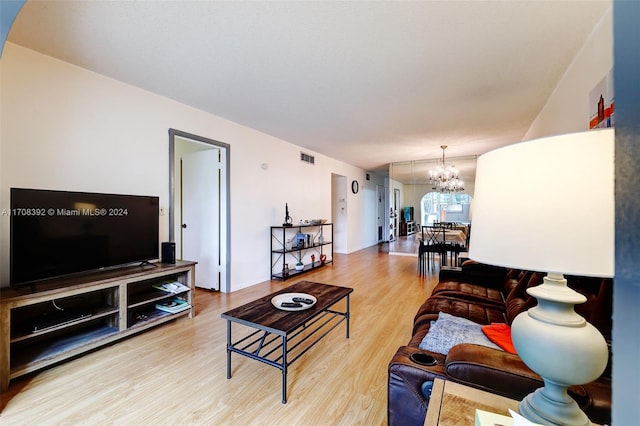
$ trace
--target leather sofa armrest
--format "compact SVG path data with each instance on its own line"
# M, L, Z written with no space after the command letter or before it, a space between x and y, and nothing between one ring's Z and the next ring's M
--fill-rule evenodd
M478 345L470 344L459 344L450 349L445 361L445 371L449 379L466 385L517 400L521 400L527 395L544 385L541 377L527 367L517 355ZM577 385L569 387L569 394L593 422L600 424L610 424L611 406L611 394L610 379L602 377L596 381L583 385Z
M411 353L429 353L416 348L402 345L398 350L389 364L388 369L388 426L397 426L423 425L429 401L424 396L421 391L422 384L427 381L432 381L436 378L447 379L444 375L444 356L436 357L438 363L434 366L425 366L417 364L410 359Z
M473 344L459 344L450 349L445 361L445 371L450 380L521 401L527 394L544 385L540 376L527 367L517 355L495 349Z

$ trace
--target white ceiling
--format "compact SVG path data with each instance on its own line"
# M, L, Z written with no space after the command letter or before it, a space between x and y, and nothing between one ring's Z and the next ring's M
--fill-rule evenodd
M521 140L563 73L612 1L427 1L407 2L369 1L224 2L200 1L28 1L18 16L7 39L18 44L209 112L314 151L369 170L383 170L389 162L439 158L442 144L448 145L447 158L481 154L493 148Z

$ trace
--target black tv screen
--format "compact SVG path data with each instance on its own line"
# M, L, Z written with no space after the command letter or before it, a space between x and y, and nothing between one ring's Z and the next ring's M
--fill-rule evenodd
M11 188L10 195L10 281L12 286L20 286L51 278L158 259L159 252L159 197Z

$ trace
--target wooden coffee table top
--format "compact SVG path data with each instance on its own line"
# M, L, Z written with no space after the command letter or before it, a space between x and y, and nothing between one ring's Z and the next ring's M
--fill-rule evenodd
M301 281L278 291L228 311L221 314L221 318L267 331L279 335L286 335L353 292L352 288L343 287L307 281ZM300 311L286 311L278 309L270 302L274 296L284 293L305 293L315 296L317 300L316 304L308 309Z

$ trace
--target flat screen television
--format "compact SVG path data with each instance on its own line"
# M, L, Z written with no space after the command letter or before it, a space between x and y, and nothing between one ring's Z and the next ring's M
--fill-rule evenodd
M155 260L159 258L159 197L15 188L10 189L10 284L15 287L29 285L52 278Z

